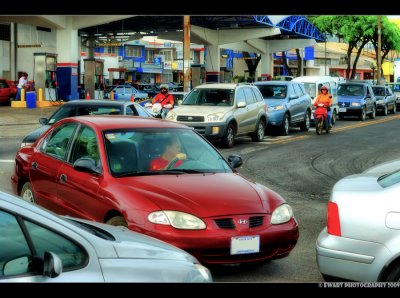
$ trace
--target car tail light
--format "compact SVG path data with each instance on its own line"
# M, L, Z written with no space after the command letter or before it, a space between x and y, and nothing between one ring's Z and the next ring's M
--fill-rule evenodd
M330 202L328 203L327 220L327 232L332 235L341 237L341 233L340 220L338 206L336 203Z

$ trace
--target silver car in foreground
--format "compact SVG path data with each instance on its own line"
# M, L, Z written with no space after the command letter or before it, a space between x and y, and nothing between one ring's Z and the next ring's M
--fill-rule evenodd
M0 191L0 282L211 282L212 278L208 269L198 263L196 259L189 254L177 248L159 240L131 231L123 227L116 227L84 220L79 220L66 217L62 218L36 205L26 202L19 198Z
M338 181L333 188L327 211L327 226L319 235L316 245L316 252L318 268L326 280L332 280L332 277L343 279L368 282L383 281L400 281L400 163L398 159L392 163L387 163L370 168L361 174L348 176Z

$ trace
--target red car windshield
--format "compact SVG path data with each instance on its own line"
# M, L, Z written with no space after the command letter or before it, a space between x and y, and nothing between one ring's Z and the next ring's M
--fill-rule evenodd
M217 173L231 173L232 169L220 154L205 140L192 130L182 129L127 129L121 130L103 131L106 152L110 171L113 176L121 177L122 176L152 174L164 174L168 171L172 173Z

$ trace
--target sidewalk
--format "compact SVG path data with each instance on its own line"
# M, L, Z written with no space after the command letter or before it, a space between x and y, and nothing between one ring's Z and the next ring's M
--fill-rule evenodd
M25 108L14 108L10 106L0 106L0 138L11 137L16 137L21 138L23 137L36 128L40 126L39 121L39 117L50 117L60 106L50 107L40 107L31 109Z

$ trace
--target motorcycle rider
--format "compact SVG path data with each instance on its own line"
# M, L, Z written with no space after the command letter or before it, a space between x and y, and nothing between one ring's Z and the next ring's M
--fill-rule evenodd
M162 107L162 111L161 114L162 118L165 118L168 112L173 108L174 104L174 100L173 95L168 93L168 89L169 89L167 84L161 84L160 87L160 93L155 96L151 103L152 105L156 103L160 103Z
M321 92L317 97L314 103L314 106L318 107L318 104L323 104L327 109L327 120L329 125L329 129L332 128L331 116L332 112L331 110L332 102L332 96L328 93L328 89L326 86L322 86L320 90L321 90Z

